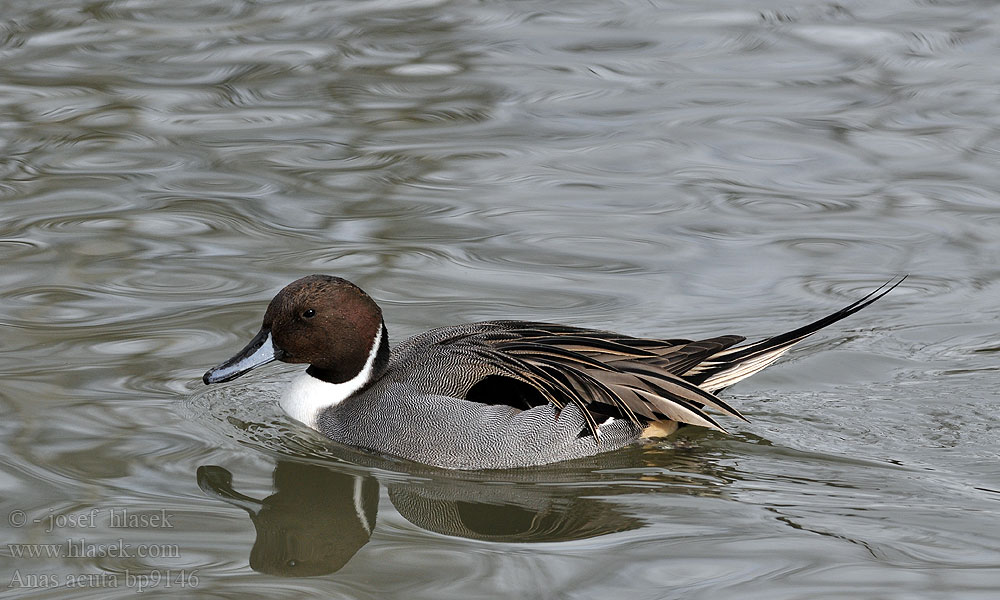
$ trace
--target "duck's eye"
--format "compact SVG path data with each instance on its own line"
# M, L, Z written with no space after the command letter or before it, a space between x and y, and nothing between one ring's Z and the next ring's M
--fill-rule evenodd
M315 310L310 308L306 310L302 313L302 317L306 319L310 319L316 315L316 311Z

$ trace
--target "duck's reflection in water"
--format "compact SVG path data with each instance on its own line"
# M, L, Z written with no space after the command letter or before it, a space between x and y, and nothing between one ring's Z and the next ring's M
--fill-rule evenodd
M339 570L368 542L375 526L380 487L375 478L356 468L338 464L325 465L292 461L279 461L273 473L274 493L261 501L233 490L231 472L219 466L200 466L197 471L198 485L207 493L248 512L258 535L250 554L250 565L255 571L282 576L310 576L326 574ZM530 471L518 477L487 481L467 475L440 476L387 483L388 497L402 516L419 527L447 535L497 542L550 542L582 539L638 528L643 522L622 512L621 508L609 502L583 496L589 493L607 495L613 492L599 484L586 488L539 485Z
M281 576L312 576L330 573L341 569L369 539L375 524L379 493L378 483L373 477L338 471L323 466L286 461L278 463L273 473L274 493L261 501L239 493L232 488L232 474L220 466L200 466L197 471L198 484L206 493L246 510L256 528L256 540L250 554L250 567L256 571Z
M593 498L557 496L545 488L520 485L494 485L465 483L461 486L448 483L429 482L421 485L388 485L388 496L399 513L412 523L422 528L447 535L496 542L545 542L578 540L642 527L643 522L625 514L615 505Z

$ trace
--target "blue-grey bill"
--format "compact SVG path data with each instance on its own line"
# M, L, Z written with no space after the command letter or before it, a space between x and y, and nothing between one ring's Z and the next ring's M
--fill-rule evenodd
M232 358L205 373L203 377L204 384L211 384L224 382L232 380L244 374L253 369L273 361L279 358L278 354L272 342L269 329L261 329L251 342Z

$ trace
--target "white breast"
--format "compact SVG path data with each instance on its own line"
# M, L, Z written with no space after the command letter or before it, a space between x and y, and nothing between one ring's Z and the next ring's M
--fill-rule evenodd
M341 403L363 387L370 380L374 364L381 342L383 333L380 329L374 340L364 367L354 378L342 383L330 383L304 373L294 379L281 398L280 405L286 414L314 429L318 429L317 418L324 409Z

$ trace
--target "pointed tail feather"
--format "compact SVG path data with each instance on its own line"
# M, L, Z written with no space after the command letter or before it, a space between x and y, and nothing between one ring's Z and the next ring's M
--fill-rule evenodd
M705 390L714 393L732 385L741 380L754 374L770 365L797 343L821 329L845 318L861 310L881 298L905 280L905 275L886 283L862 298L839 311L791 331L747 345L729 348L713 355L699 365L684 373L684 378L696 383Z

